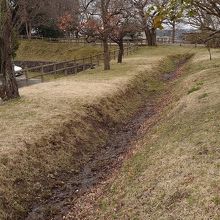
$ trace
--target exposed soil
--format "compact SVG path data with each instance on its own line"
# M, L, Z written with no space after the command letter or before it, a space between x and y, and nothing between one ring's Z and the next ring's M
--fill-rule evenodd
M115 170L119 168L127 155L134 149L137 141L141 139L142 135L160 119L160 113L164 107L168 105L172 99L171 92L167 91L159 97L155 97L154 95L146 100L146 104L139 109L138 111L124 127L116 131L112 131L111 137L107 143L98 154L94 155L88 163L80 170L76 173L69 174L65 173L59 176L60 184L52 190L53 192L51 197L40 204L36 204L25 220L45 220L49 219L58 220L65 219L64 216L68 213L70 209L73 210L73 216L67 219L84 219L77 216L77 212L78 202L82 202L82 198L112 176ZM174 80L179 74L180 76L182 64L177 70L169 75L164 76L164 81Z

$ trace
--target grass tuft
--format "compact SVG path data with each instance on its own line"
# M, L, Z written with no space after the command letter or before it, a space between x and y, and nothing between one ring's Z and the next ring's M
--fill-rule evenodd
M189 90L188 93L189 94L190 94L201 89L201 87L199 86L195 86Z

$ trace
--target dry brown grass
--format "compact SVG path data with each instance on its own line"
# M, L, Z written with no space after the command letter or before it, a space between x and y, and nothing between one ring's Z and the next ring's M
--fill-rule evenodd
M111 71L107 72L102 71L102 67L73 76L46 83L20 89L22 98L18 100L13 101L0 105L0 122L2 127L0 135L0 198L3 202L0 205L0 219L23 219L31 205L30 201L34 199L37 200L43 196L47 197L50 193L48 188L54 184L54 180L49 178L44 178L50 174L56 175L57 172L64 170L77 170L81 163L85 163L89 156L101 147L105 142L108 137L108 131L103 127L103 123L108 127L118 126L126 121L137 109L141 105L142 99L141 93L146 96L153 91L161 91L160 85L154 75L153 69L160 59L167 55L186 52L187 48L173 47L168 48L163 47L159 48L150 48L142 49L136 54L126 59L124 64L120 65L113 63ZM95 106L95 112L90 112L89 106ZM97 111L100 111L106 117L100 118ZM149 86L145 89L145 84L144 79ZM40 197L36 198L36 191Z
M109 94L113 94L120 88L126 87L128 81L141 72L149 70L163 57L159 52L161 50L151 49L149 51L142 49L138 54L126 59L124 64L120 65L113 63L111 71L107 73L102 70L102 67L84 72L77 75L59 79L55 81L27 87L20 89L22 99L3 104L0 108L0 121L3 128L0 134L0 151L5 151L5 147L9 150L18 148L24 142L37 139L45 132L43 126L45 126L45 130L49 128L49 133L52 126L60 123L64 118L68 118L67 115L75 109L75 111L81 110L79 107L86 103L93 103L94 101L106 96ZM176 48L174 46L173 51L162 47L162 52L164 49L164 55L177 53L185 50L178 47L176 52ZM151 55L152 50L156 54L152 56ZM16 146L12 144L16 142Z
M119 173L108 185L104 187L103 192L99 192L99 198L93 197L95 195L90 195L92 203L88 207L79 207L79 214L81 209L81 219L138 219L142 220L149 219L155 220L162 219L196 219L200 220L216 219L220 219L220 190L219 185L220 177L219 173L220 165L219 161L220 155L220 57L219 49L214 51L214 60L209 62L206 50L200 49L192 61L185 69L185 73L177 83L173 92L176 101L164 111L163 116L160 123L155 126L144 138L137 143L136 151L132 158L126 161ZM191 90L192 88L199 86L199 89ZM69 219L74 219L70 212ZM94 200L98 200L94 205Z

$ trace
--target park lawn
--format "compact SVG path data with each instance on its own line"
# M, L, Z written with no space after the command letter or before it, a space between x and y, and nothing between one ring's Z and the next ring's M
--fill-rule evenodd
M30 208L32 200L41 199L41 196L47 197L50 193L48 187L52 187L54 180L45 179L45 177L53 175L64 170L73 170L78 169L81 164L86 162L89 158L90 153L93 153L106 142L109 132L109 128L119 126L127 121L149 95L162 92L163 88L163 84L158 77L158 66L161 60L169 55L184 54L193 50L203 53L204 49L196 49L181 47L159 47L155 48L141 48L137 53L126 58L124 63L120 65L113 62L111 71L106 72L101 69L104 67L98 67L93 70L89 70L74 76L70 76L57 80L20 89L21 98L17 100L4 103L0 105L0 121L1 125L0 142L0 191L2 202L0 202L0 219L13 219L24 218ZM174 67L168 63L167 70L173 70ZM36 192L40 195L36 198Z
M97 191L97 196L94 192L82 198L82 206L78 205L78 219L84 215L84 219L124 219L141 220L150 219L154 220L163 219L220 219L220 190L219 186L220 178L220 50L213 50L213 60L210 61L207 53L204 49L200 49L189 63L184 69L184 74L177 82L173 91L174 101L171 106L164 110L160 121L150 132L146 133L144 138L138 141L135 152L124 164L118 174L116 174L108 184ZM71 219L72 214L70 213L66 219ZM92 206L90 201L97 201Z

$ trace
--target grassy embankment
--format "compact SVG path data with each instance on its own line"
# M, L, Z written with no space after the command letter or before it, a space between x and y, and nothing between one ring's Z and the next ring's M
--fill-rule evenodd
M16 60L23 61L41 61L56 62L69 61L71 60L84 58L101 53L102 53L102 49L100 45L95 46L79 44L71 43L65 43L49 42L41 40L22 40L21 39L19 48L17 52ZM44 81L48 81L65 76L65 75L62 71L62 73L51 74L47 75L44 76ZM28 77L33 77L41 75L41 73L37 72L28 72Z
M175 102L165 110L162 121L156 126L137 144L137 148L134 154L124 165L119 174L114 177L110 184L103 189L103 193L97 198L89 201L99 201L87 212L89 206L85 207L79 205L79 210L82 208L80 216L86 215L86 219L138 219L142 220L149 219L220 219L220 135L220 50L215 50L213 60L209 61L206 50L200 49L192 60L185 69L185 73L177 83L173 92L175 98Z
M62 43L50 42L39 40L22 40L21 39L19 48L17 52L16 60L35 61L57 61L57 62L61 61L65 61L83 58L84 57L88 57L88 56L97 54L102 52L102 48L99 46L84 45L80 44L68 43Z
M82 164L86 163L90 156L99 150L104 144L108 138L110 129L122 126L130 117L146 100L146 98L153 94L159 94L163 91L164 85L159 73L162 69L157 67L159 60L168 55L180 53L185 53L187 49L178 47L163 47L159 48L146 48L140 49L138 53L127 58L124 64L120 65L113 63L111 72L103 72L101 67L94 70L90 70L76 76L71 76L51 82L36 85L20 89L21 99L14 101L5 103L0 106L0 121L1 125L0 142L0 219L24 219L24 217L31 207L33 201L37 201L49 197L51 192L51 188L58 186L63 183L56 181L56 177L61 172L76 172ZM163 62L163 68L171 72L174 68L174 62L168 59L167 62Z

